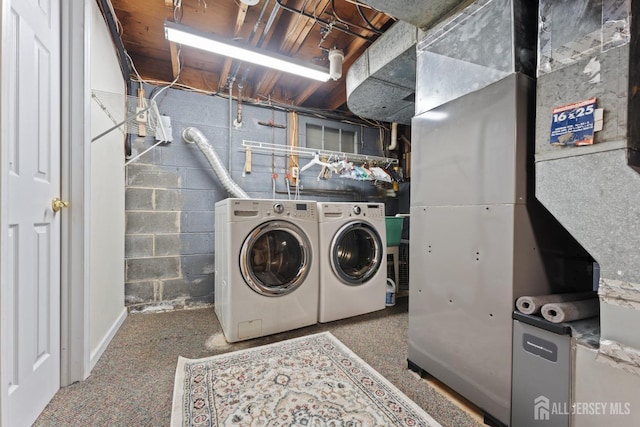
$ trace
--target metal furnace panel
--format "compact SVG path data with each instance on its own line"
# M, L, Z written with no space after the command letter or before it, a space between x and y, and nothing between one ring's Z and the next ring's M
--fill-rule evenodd
M511 378L512 324L511 316L516 298L535 289L543 291L548 288L540 254L537 248L525 205L480 205L473 206L411 207L411 219L422 226L411 228L410 276L411 296L409 303L409 360L445 383L488 413L508 425L510 416Z
M513 357L512 426L534 426L538 424L548 427L570 427L570 415L553 411L553 406L564 411L570 411L571 405L571 370L575 364L574 355L571 349L571 335L561 335L518 321L514 319L513 334Z
M498 82L415 117L412 122L412 182L420 184L412 186L411 199L413 206L474 205L482 204L525 203L527 194L527 136L528 113L534 86L531 79L521 74L513 74Z

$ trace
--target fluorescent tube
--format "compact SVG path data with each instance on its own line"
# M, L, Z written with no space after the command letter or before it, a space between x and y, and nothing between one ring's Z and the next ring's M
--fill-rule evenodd
M186 46L190 46L243 61L267 67L324 82L328 81L330 76L329 71L322 68L298 63L294 60L283 55L256 49L250 46L243 46L227 41L213 34L198 31L183 25L167 21L165 25L165 36L167 40Z

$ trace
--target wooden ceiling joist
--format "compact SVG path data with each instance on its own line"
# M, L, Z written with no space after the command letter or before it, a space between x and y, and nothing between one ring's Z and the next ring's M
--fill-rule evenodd
M372 31L367 30L354 5L348 0L279 0L283 6L274 0L261 0L257 6L250 6L238 0L215 0L215 5L209 0L209 8L199 0L181 0L181 10L176 10L176 0L111 0L118 19L122 25L122 40L143 79L167 82L180 75L180 83L209 91L223 90L237 62L218 55L210 54L197 49L185 47L178 56L179 46L164 39L164 21L177 19L185 25L200 31L214 32L228 39L241 38L249 45L263 49L268 49L310 63L323 56L323 49L336 46L344 51L343 74L368 45L366 40L339 30L338 25L363 35L371 40L376 38ZM344 105L345 77L336 82L318 83L262 67L242 63L236 81L245 79L243 93L247 97L254 98L262 96L305 107L327 110ZM366 17L377 28L384 30L392 20L390 16L365 8ZM323 27L331 26L332 21L337 25L327 33L320 33ZM304 9L303 13L297 13L296 9Z
M236 17L236 21L234 29L233 37L237 37L245 22L248 10L248 5L244 3L240 3L238 8L238 12ZM227 82L233 61L231 58L226 59L221 73L220 74L220 79L218 85L218 89L221 90L227 86Z
M239 6L238 13L236 17L236 21L234 29L234 37L238 35L245 21L248 9L248 4L244 3L241 2Z
M171 60L173 79L177 77L180 72L180 68L181 68L178 56L178 48L176 43L174 42L170 42L170 48Z
M341 87L345 87L344 80L348 67L359 57L361 53L360 49L368 42L362 38L355 38L349 46L349 50L345 52L345 56L343 62L343 81ZM324 83L312 83L295 97L295 105L301 105L319 89ZM388 21L389 17L379 12L370 22L377 27L382 25ZM336 109L344 103L344 98L335 106L336 101L333 101L330 109ZM346 88L342 90L346 92Z
M286 31L284 40L281 42L280 51L294 56L299 50L313 29L315 22L313 19L300 15L291 15ZM265 72L259 83L256 87L257 93L263 94L267 94L272 92L280 77L281 73L276 71L270 71ZM316 6L314 13L319 15L324 12L331 2L331 0L320 0Z

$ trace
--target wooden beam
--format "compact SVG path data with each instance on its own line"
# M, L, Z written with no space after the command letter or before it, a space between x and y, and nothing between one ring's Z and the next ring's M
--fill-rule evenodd
M222 90L226 87L227 81L233 60L229 59L230 58L226 59L222 70L220 74L220 79L218 83L218 90Z
M202 70L184 67L182 71L180 81L186 85L202 90L210 92L214 92L217 90L215 86L217 81L219 81L219 74Z
M247 12L248 10L248 5L245 3L240 3L238 13L236 18L236 22L234 30L234 38L239 33L245 21Z
M311 32L316 22L310 18L302 16L296 16L286 32L287 36L283 41L280 47L280 51L289 54L297 52L304 42L307 37ZM313 15L320 16L330 4L332 0L319 0L314 10Z
M175 79L178 76L180 72L180 62L178 56L178 51L177 44L174 42L170 42L170 48L171 62L173 78Z
M240 3L236 19L234 30L233 37L236 37L239 33L242 27L245 22L248 9L248 5L244 3ZM231 58L226 59L222 70L220 74L220 79L218 85L218 89L221 90L225 88L229 74L233 61Z
M323 98L328 101L325 108L332 111L337 109L341 106L346 103L346 85L343 81L342 83L334 87L328 95Z
M365 39L359 38L355 38L348 47L348 49L345 53L345 57L343 61L343 74L342 79L344 79L346 75L346 71L351 64L361 55L367 42ZM319 89L326 83L312 83L296 96L295 101L295 105L301 105ZM377 26L382 25L388 21L390 17L382 13L378 13L374 18L370 20L373 25ZM333 109L339 107L342 103L333 107ZM334 100L331 105L335 105L336 101Z
M304 42L311 32L315 24L313 19L301 15L291 16L285 32L285 37L280 46L280 51L286 54L296 54ZM269 94L275 86L282 73L270 70L264 73L260 81L256 87L257 93L262 94ZM319 0L313 12L317 16L321 15L331 3L331 0Z
M169 64L166 60L144 56L134 55L132 58L141 76L145 80L150 80L171 81L172 70Z
M174 80L170 77L172 71L167 61L157 59L148 57L136 56L134 60L140 73L142 78L146 80L157 80L168 83ZM180 83L190 86L194 88L209 92L217 91L216 84L219 79L219 75L214 72L183 66L180 75Z

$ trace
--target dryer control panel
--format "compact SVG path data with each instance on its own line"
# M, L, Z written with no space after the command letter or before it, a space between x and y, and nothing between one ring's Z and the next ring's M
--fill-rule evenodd
M385 215L385 207L383 203L368 203L364 202L360 203L346 202L320 202L318 206L321 222L331 222L340 221L347 218L372 219L384 219Z
M361 203L363 204L358 204L354 206L354 214L357 207L360 211L359 215L365 216L369 218L384 218L385 214L385 209L384 204L380 203L369 204Z

